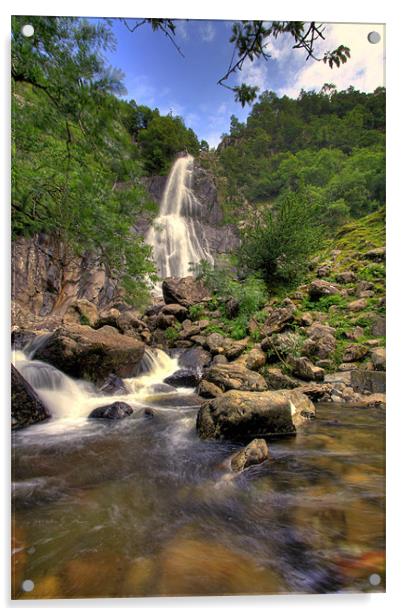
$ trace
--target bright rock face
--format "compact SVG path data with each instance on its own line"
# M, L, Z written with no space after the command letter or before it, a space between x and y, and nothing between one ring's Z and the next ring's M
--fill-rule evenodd
M185 277L190 271L190 264L197 264L202 260L213 261L208 242L203 230L203 226L200 220L201 205L192 189L192 179L194 160L192 156L188 155L176 160L169 175L163 195L159 214L146 236L146 242L153 247L153 255L157 265L158 273L161 278L174 277Z

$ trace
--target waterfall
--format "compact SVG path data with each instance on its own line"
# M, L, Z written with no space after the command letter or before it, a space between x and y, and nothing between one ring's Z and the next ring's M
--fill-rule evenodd
M153 224L147 234L145 240L153 249L153 254L157 267L158 275L163 279L170 276L183 277L191 273L190 264L196 264L203 260L214 262L209 250L209 246L203 230L203 223L199 220L202 206L192 189L192 181L194 165L194 159L190 154L177 159L174 164L168 177L161 204L159 216L154 220Z

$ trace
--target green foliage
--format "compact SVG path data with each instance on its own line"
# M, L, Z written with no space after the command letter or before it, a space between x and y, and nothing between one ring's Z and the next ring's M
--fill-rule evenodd
M240 249L240 263L249 271L258 272L268 284L298 281L307 269L309 255L316 251L322 238L322 228L318 219L318 209L316 204L310 202L305 194L298 194L288 193L281 201L279 206L275 210L266 208L262 215L258 218L244 230L242 245Z
M174 157L178 152L186 150L193 155L197 155L200 149L200 145L196 136L192 129L187 129L182 119L171 115L165 116L160 116L158 112L151 120L144 129L141 129L138 134L138 141L141 148L143 158L145 162L145 168L148 173L165 174L169 171L169 167Z
M196 321L200 319L203 315L205 311L204 305L200 304L195 304L190 306L189 311L189 316L192 321Z
M179 327L177 326L169 326L165 331L165 337L169 344L173 345L179 337Z
M91 323L89 319L86 315L82 314L81 313L79 320L81 325L90 325Z
M384 264L380 263L371 263L366 266L359 271L358 276L361 280L370 281L374 281L381 280L385 278L385 268Z
M104 64L101 51L113 47L113 39L109 25L92 25L85 20L76 18L14 17L12 24L12 68L13 86L12 109L12 237L43 232L55 235L76 254L96 253L106 268L125 286L127 298L138 305L143 302L148 290L148 275L152 275L154 267L150 259L150 251L141 238L131 232L136 215L154 209L139 181L142 171L138 148L132 141L125 125L127 118L127 104L118 100L112 93L122 93L121 75ZM35 27L35 36L28 40L21 33L22 25L28 22Z

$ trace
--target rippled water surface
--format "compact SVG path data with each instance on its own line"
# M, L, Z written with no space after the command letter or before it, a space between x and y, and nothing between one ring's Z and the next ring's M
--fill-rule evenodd
M101 597L311 592L384 591L384 411L376 409L354 409L337 406L317 406L317 419L304 426L295 438L270 442L271 460L237 475L230 473L222 463L239 445L200 441L195 432L196 407L187 406L184 394L180 406L168 395L148 404L160 412L149 418L138 408L132 417L113 423L82 420L74 426L48 432L41 424L13 435L14 512L13 563L14 598ZM23 591L23 580L31 580L35 585L31 592ZM369 582L373 573L382 579L376 586Z

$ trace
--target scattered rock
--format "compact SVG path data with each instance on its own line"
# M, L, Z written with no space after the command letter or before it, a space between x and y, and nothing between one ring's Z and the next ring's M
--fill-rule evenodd
M317 270L317 277L320 278L324 278L330 275L331 271L331 266L329 265L321 265Z
M371 352L371 360L373 364L375 370L379 370L384 371L386 370L386 351L384 347L380 347L373 349Z
M317 279L312 282L309 287L309 296L312 301L316 301L322 297L324 297L332 295L339 294L340 290L337 286L332 283L323 280Z
M318 321L314 321L306 330L307 335L311 338L318 338L323 337L327 335L332 335L333 337L336 333L336 329L328 325L326 325Z
M349 284L354 282L358 279L357 278L356 274L352 271L348 270L350 271L347 271L341 272L336 275L336 279L338 283L345 284Z
M211 362L211 354L204 349L198 347L194 347L190 349L183 352L179 357L178 363L180 367L189 369L190 368L199 371L208 366Z
M300 381L282 372L282 370L278 368L268 368L265 373L265 380L267 384L269 390L293 389L300 386Z
M187 308L194 304L199 303L209 297L209 292L205 287L192 276L188 276L183 278L166 278L162 284L162 290L164 299L166 304L179 304Z
M228 363L228 360L225 355L219 354L214 356L211 363L212 365L221 364L223 363L226 364Z
M203 379L199 384L196 393L200 396L204 398L208 398L209 399L217 397L223 393L222 389L216 385L208 381Z
M385 260L386 254L386 248L384 247L381 247L370 250L363 255L364 258L377 262L380 262Z
M218 386L224 391L234 389L242 391L255 391L259 392L267 389L267 385L263 377L259 373L249 370L245 367L237 363L230 363L226 364L219 364L211 366L204 375L204 379Z
M321 368L316 366L306 357L299 357L295 358L290 358L290 362L293 374L301 379L310 381L321 382L324 380L325 371Z
M305 326L307 327L312 325L314 320L311 314L312 313L306 312L302 314L301 314L299 318L298 317L298 322L301 326Z
M364 358L368 353L368 348L360 344L352 344L347 346L344 352L342 359L343 362L353 362L358 361Z
M245 363L246 367L250 370L258 370L264 366L266 362L266 356L262 349L258 347L253 347L245 356Z
M228 318L233 319L231 318L236 318L239 313L240 306L239 301L234 298L230 298L225 304L225 308Z
M345 332L344 336L348 339L353 340L357 340L363 336L364 334L364 330L361 326L356 326L353 330Z
M204 402L199 410L197 418L197 430L200 437L204 439L226 439L243 442L253 438L276 436L294 435L298 426L305 422L307 418L313 417L315 413L314 405L304 394L290 390L279 390L281 391L251 392L229 391L214 399Z
M349 303L347 307L349 311L357 312L363 310L367 307L367 299L363 297L363 298L358 299L353 301Z
M290 299L286 298L283 303L285 305L281 308L274 309L268 318L265 322L263 327L263 331L266 336L269 336L275 333L282 331L286 324L293 320L296 307Z
M375 336L385 336L386 334L386 321L385 317L381 316L376 316L373 322L371 333Z
M338 370L341 372L347 372L353 370L358 369L358 365L354 363L350 362L351 363L342 363L338 366Z
M309 384L302 385L292 391L299 392L306 396L314 402L319 401L328 401L331 399L332 385L325 383L307 383Z
M97 307L91 302L85 299L75 299L68 307L63 317L63 323L73 323L87 325L94 327L99 317Z
M35 358L47 362L71 376L88 380L102 384L109 374L113 373L122 378L135 376L137 367L144 354L144 344L133 337L123 335L109 325L96 330L87 326L71 325L68 329L64 327L57 328L44 342L35 353Z
M97 320L94 326L96 330L106 325L112 326L113 327L118 328L117 321L120 315L120 311L115 308L110 309L101 311Z
M187 308L179 304L169 304L162 307L161 313L168 315L173 315L179 322L183 322L188 316L188 312Z
M224 354L229 361L233 360L237 358L244 352L247 347L248 341L236 341L231 340L225 341L224 350Z
M212 333L206 337L206 347L214 354L223 354L224 350L225 342L225 337L218 333Z
M94 419L101 419L112 420L121 419L133 414L133 409L127 404L123 402L118 401L111 404L106 405L99 407L95 409L90 413L89 418Z
M229 459L231 470L235 472L240 472L250 466L260 464L269 458L269 453L268 446L265 439L253 439L247 446L236 453Z
M22 428L48 419L51 415L34 390L13 365L11 365L11 426L13 430Z
M171 327L177 322L175 316L170 314L165 314L161 312L157 317L156 320L156 325L159 329L164 330L165 330L170 327Z
M327 359L334 351L336 347L336 340L334 336L330 334L321 335L309 338L305 341L301 350L302 354L308 357L313 358Z

